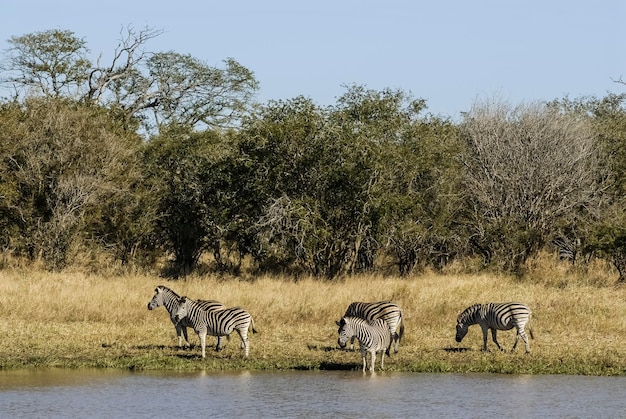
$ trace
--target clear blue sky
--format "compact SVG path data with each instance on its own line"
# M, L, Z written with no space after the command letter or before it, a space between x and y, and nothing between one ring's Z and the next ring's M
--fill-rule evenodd
M3 0L0 6L0 48L5 51L10 37L50 29L70 30L86 41L95 59L101 51L106 58L117 45L121 29L129 25L138 30L146 26L163 30L163 34L147 43L150 51L173 51L194 56L210 65L219 65L224 58L231 57L254 72L261 85L257 100L288 99L303 95L322 105L332 105L345 91L343 85L361 84L373 89L400 88L426 100L430 113L456 118L475 101L496 96L515 103L588 95L602 97L609 93L626 93L626 87L612 81L626 75L626 2L622 0L425 0L321 0L309 1L287 0L167 0L111 0L103 1Z

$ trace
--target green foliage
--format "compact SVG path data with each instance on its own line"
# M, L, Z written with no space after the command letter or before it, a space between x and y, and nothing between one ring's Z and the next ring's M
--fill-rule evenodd
M75 36L73 32L65 30L50 30L12 37L8 41L11 45L6 58L8 70L6 76L2 78L3 83L19 86L27 90L29 95L35 93L47 96L64 97L78 97L86 80L91 64L86 56L89 51L85 41Z
M213 269L238 274L246 257L252 260L252 269L308 273L328 278L397 266L402 275L427 267L442 271L452 260L482 255L487 265L520 273L528 260L542 250L563 244L584 263L593 255L610 260L626 280L626 116L623 95L514 106L504 103L476 103L459 124L426 113L426 101L399 89L374 90L351 84L333 106L321 107L304 97L253 105L253 95L259 87L252 72L230 57L216 68L188 55L171 52L146 52L144 45L162 32L148 28L136 32L130 27L113 52L111 64L89 62L87 44L69 31L51 30L10 38L11 47L3 60L1 81L16 90L13 102L0 103L0 243L4 251L44 260L52 270L72 264L74 255L92 259L101 254L124 265L144 262L154 267L159 256L173 257L172 274L189 274L209 252Z
M561 101L555 101L552 106L587 117L591 122L597 135L599 145L601 149L604 163L608 171L603 180L601 189L603 200L601 211L579 222L578 234L583 254L600 256L611 261L619 272L619 282L626 281L626 142L626 109L624 105L626 94L616 95L611 94L600 99L594 97L571 100L567 98Z
M125 133L111 120L104 109L80 105L60 99L33 99L26 102L23 107L8 103L0 109L0 141L3 145L0 158L5 171L3 175L3 187L7 192L0 203L6 221L11 227L7 231L13 233L5 242L18 252L28 254L31 258L42 257L52 268L60 268L66 265L72 247L79 237L88 238L89 226L97 222L100 202L108 202L113 205L120 194L118 185L127 181L127 160L139 143L137 135Z
M259 259L261 265L297 266L316 275L330 277L374 268L375 257L382 250L389 250L397 259L404 273L408 273L416 264L418 257L428 264L434 261L441 266L452 253L447 244L453 241L446 237L445 224L458 210L452 192L460 174L458 160L446 158L446 153L459 152L459 145L453 124L437 118L425 119L417 116L424 108L423 100L414 100L402 91L372 91L354 85L339 99L336 107L321 109L302 97L289 102L270 103L243 127L240 154L246 157L246 166L254 170L243 184L259 186L251 195L257 208L265 208L257 223L261 237ZM415 256L404 262L401 247L410 243ZM421 250L426 242L431 245L427 250Z

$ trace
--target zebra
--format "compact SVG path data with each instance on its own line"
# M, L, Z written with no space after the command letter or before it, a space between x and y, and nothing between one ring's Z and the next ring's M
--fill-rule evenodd
M152 310L162 306L164 306L168 312L171 320L175 327L178 339L178 344L179 348L182 347L182 337L184 336L185 342L185 346L190 346L188 338L187 328L192 326L185 320L177 323L174 318L177 310L178 310L178 300L180 296L172 290L162 285L156 287L154 296L148 304L148 310ZM213 300L199 300L198 302L206 309L225 309L226 307L221 302ZM221 348L222 344L221 337L217 336L217 346Z
M368 351L371 355L370 372L374 372L376 356L376 352L381 351L381 370L384 369L384 360L385 354L389 356L389 352L392 341L387 323L381 318L370 321L357 317L349 316L335 322L339 327L338 332L339 336L338 340L338 344L341 348L345 348L347 341L355 336L358 339L363 363L363 373L367 368L367 362L366 357Z
M384 320L388 326L390 332L394 343L394 353L398 352L399 343L404 333L404 325L402 309L394 303L387 301L379 302L352 302L348 307L343 317L359 317L369 321L380 318ZM354 338L353 336L350 343L353 349Z
M511 351L514 351L521 336L525 344L526 353L530 353L530 348L525 329L531 318L531 310L524 304L515 302L502 303L475 304L465 309L457 318L456 333L456 341L460 343L467 333L470 325L480 324L483 334L483 351L487 351L487 340L488 330L491 329L493 341L500 350L503 350L497 340L496 336L497 330L505 330L516 329L516 339ZM532 330L528 326L528 331L532 339L533 337Z
M252 317L245 309L238 307L228 308L220 310L207 310L198 302L184 296L178 299L178 309L174 317L175 321L178 322L185 320L194 328L200 339L202 351L202 358L206 357L205 347L207 334L219 337L224 336L228 337L235 329L240 336L242 341L241 348L243 348L245 358L248 358L249 352L248 330L251 329L253 333L257 333ZM219 343L215 351L221 350Z

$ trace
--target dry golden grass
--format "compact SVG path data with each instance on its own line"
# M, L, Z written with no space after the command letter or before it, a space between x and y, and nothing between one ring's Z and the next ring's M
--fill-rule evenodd
M557 265L540 270L523 280L498 275L424 274L408 278L392 278L373 275L330 281L307 278L294 281L266 276L248 280L196 277L173 282L147 275L102 277L76 273L50 273L20 269L0 271L0 331L4 337L0 342L0 368L44 366L159 369L305 369L360 368L360 353L336 349L337 329L335 324L351 301L394 300L404 309L406 332L398 353L385 362L386 369L408 371L484 371L514 373L557 373L626 375L626 289L615 286L607 274L569 273ZM206 360L201 360L197 335L189 328L192 349L178 349L174 328L165 309L146 310L155 288L160 283L192 298L217 299L229 306L242 306L250 312L260 333L250 335L250 360L242 360L238 337L235 333L224 351L217 353L208 347ZM523 343L514 354L497 352L489 340L490 353L481 352L482 336L479 326L473 326L461 345L454 341L456 315L474 302L512 301L526 302L533 309L531 355L524 355ZM509 350L514 340L514 331L499 332L499 342ZM214 337L206 340L213 345Z

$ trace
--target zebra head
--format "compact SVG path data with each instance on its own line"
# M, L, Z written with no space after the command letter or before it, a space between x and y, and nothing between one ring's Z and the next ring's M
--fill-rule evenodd
M467 333L470 326L466 323L458 322L456 326L456 342L460 343Z
M152 310L157 308L164 304L163 299L163 290L161 286L158 286L155 290L155 294L151 300L148 304L148 310Z
M339 326L338 332L339 336L338 340L338 344L340 348L346 348L347 342L351 339L354 334L353 332L351 323L346 321L345 317L335 323Z
M481 304L475 304L465 309L457 318L456 333L456 341L460 343L467 333L469 326L476 323L476 317L481 307Z
M176 324L180 322L182 319L186 317L188 312L187 301L188 300L186 296L182 296L178 301L178 308L173 318Z

